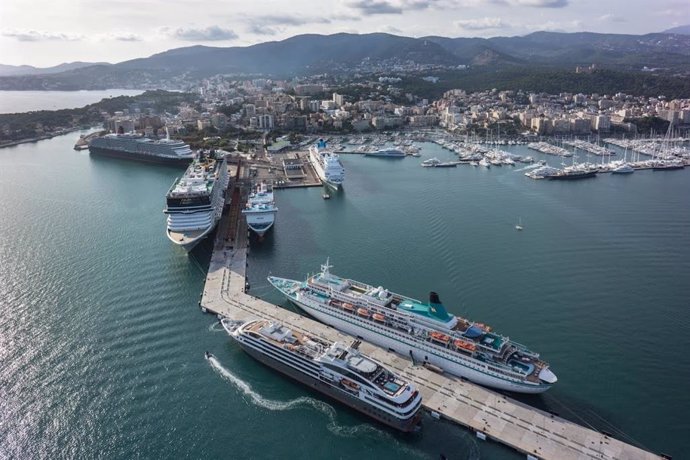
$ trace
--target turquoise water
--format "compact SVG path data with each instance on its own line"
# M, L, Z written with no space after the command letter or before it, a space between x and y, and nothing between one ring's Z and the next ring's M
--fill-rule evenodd
M0 114L9 113L16 113L43 110L53 110L77 108L100 101L105 98L120 96L124 95L129 96L134 96L143 93L143 90L117 89L110 89L106 90L59 91L0 91Z
M505 447L476 440L466 430L427 418L421 433L407 436L394 433L281 377L253 360L230 343L213 318L197 309L210 247L203 244L190 258L164 238L163 196L180 170L98 158L71 149L77 134L0 150L0 458L152 458L288 458L437 458L442 451L450 458L524 458ZM690 172L637 172L630 176L603 176L576 183L531 181L515 168L426 169L417 164L427 156L451 157L435 145L426 145L423 158L397 161L343 155L348 176L345 191L324 202L319 189L284 190L277 193L278 221L263 243L253 242L248 268L253 294L284 304L264 280L268 274L300 278L330 257L334 272L422 299L435 289L449 311L491 324L497 330L541 352L561 380L547 395L521 399L680 458L687 449L689 399L685 390L690 379L688 299L690 295ZM204 360L205 350L215 353L216 360ZM520 217L525 231L513 229Z

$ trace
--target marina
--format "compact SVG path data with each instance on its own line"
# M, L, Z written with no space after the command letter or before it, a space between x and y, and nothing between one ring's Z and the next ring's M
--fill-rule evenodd
M455 377L435 372L432 366L425 367L391 352L363 342L360 347L362 351L417 385L423 397L423 405L434 417L447 419L476 432L479 438L496 440L532 458L547 459L612 458L641 459L661 457L620 441L608 435L593 431L546 412L525 405L513 399ZM330 327L264 301L247 293L249 282L246 278L248 247L247 231L241 220L221 225L225 230L218 235L200 302L201 310L237 321L247 321L258 319L277 321L295 331L320 337L325 340L346 342L355 339L345 335ZM245 196L246 175L239 171L232 194L235 198ZM229 209L224 218L230 220L235 213ZM233 207L240 207L242 202L234 202Z

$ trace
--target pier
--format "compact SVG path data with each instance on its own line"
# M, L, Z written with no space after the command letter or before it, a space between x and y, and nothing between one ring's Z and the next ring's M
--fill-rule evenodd
M462 426L476 433L478 438L494 440L512 448L532 459L658 459L662 457L541 410L532 407L493 391L448 374L440 374L412 362L405 357L364 342L360 346L361 351L379 361L415 384L423 395L423 404L433 417L447 420ZM244 205L250 180L246 167L231 166L235 178L228 191L228 202L219 225L213 252L200 303L203 311L239 320L262 318L277 321L296 331L321 337L330 341L352 342L355 338L339 332L331 327L250 295L247 291L248 281L246 277L247 257L249 252L246 224L240 212Z

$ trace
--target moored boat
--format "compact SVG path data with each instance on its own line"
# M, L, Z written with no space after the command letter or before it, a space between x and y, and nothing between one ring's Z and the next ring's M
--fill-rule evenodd
M301 281L271 276L267 279L293 303L315 318L338 329L403 355L422 360L453 374L493 388L523 393L540 393L549 389L557 380L547 363L525 346L495 332L487 325L449 314L441 303L437 294L432 292L428 304L378 287L332 275L327 261L319 273Z
M300 333L280 324L266 320L257 320L242 322L223 319L221 323L230 336L241 348L258 361L386 425L405 432L417 430L419 423L422 397L415 385L359 351L357 341L348 346L338 342L330 342L317 337Z

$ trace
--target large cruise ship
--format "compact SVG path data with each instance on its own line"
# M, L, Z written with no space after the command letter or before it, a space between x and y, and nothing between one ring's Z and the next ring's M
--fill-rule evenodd
M157 140L134 134L109 134L92 139L89 143L89 150L91 154L155 163L186 166L192 161L194 156L192 151L188 145L181 141L167 138Z
M249 355L272 368L389 426L405 432L415 430L419 422L422 396L414 385L395 374L376 361L358 351L359 342L355 341L350 347L338 342L331 343L314 336L309 336L295 332L280 324L262 320L249 321L245 323L224 319L221 323L228 333Z
M310 146L309 153L310 161L314 168L320 180L327 185L336 190L342 186L345 176L345 170L339 158L338 154L326 150L326 142L321 138L316 146Z
M292 302L317 319L340 330L421 362L430 364L450 373L489 387L521 393L540 393L549 389L557 380L547 364L526 347L492 331L491 327L449 314L441 303L437 294L432 292L429 304L353 280L341 278L330 273L330 267L327 261L318 274L308 277L305 282L270 276L267 280Z
M167 236L174 243L189 251L205 237L212 232L221 216L225 199L225 191L228 185L229 178L225 158L217 159L208 154L201 152L199 156L187 169L183 176L176 179L166 196L166 206L163 212L167 214Z
M256 185L249 197L246 207L242 212L245 215L248 227L260 237L261 237L273 226L278 209L275 205L273 191L272 187L263 182Z

